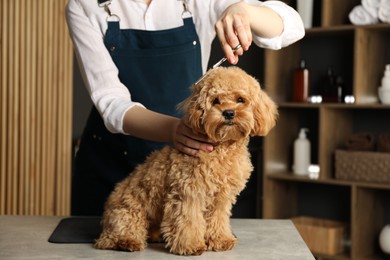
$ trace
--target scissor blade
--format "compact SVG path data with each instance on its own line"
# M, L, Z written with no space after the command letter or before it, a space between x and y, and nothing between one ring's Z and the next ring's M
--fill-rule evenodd
M228 59L225 57L223 58L213 65L212 68L213 69L219 66Z
M223 63L228 59L225 57L224 57L221 59L216 63L212 66L212 70L213 69L220 66ZM209 70L199 78L194 84L195 85L196 85L203 80L206 76ZM240 47L241 49L241 44L238 44L233 50L233 52L239 49Z

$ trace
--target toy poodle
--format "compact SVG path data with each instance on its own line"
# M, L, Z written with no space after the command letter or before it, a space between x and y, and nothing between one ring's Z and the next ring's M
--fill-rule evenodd
M182 255L201 255L205 250L223 251L232 249L238 239L233 234L229 222L232 207L238 195L244 188L253 168L247 148L250 136L264 136L274 127L277 117L277 106L261 88L257 80L238 67L231 66L215 68L207 72L206 77L198 84L192 86L192 94L177 107L183 111L185 123L197 132L205 133L215 144L214 150L210 152L199 151L198 156L189 156L168 145L159 151L155 151L126 178L118 184L107 200L102 220L103 230L95 244L95 248L131 251L144 250L148 240L159 240L161 236L171 253Z

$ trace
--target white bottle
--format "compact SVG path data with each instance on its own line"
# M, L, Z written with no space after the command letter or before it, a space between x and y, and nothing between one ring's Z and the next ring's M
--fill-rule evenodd
M381 82L382 84L381 83L382 88L389 89L390 89L390 64L387 64L385 68L384 75Z
M387 64L385 68L384 75L381 81L381 85L382 84L378 89L378 93L379 99L380 100L382 104L390 104L390 64Z
M387 224L382 228L380 233L379 240L380 247L384 253L389 254L390 254L390 224Z
M297 0L297 10L301 17L305 28L310 28L312 27L313 11L313 1L315 0Z
M293 167L293 170L294 174L299 175L308 175L309 171L308 171L310 164L311 150L311 146L310 142L306 137L306 131L308 131L309 130L305 128L301 128L299 134L298 138L294 141Z

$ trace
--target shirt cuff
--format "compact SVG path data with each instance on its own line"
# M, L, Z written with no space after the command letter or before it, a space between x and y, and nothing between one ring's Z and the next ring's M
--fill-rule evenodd
M146 107L140 103L136 102L131 102L130 104L127 102L125 102L122 104L117 105L115 111L112 111L112 113L109 117L106 113L111 113L108 111L104 114L102 116L105 120L104 119L104 123L107 129L112 133L118 133L126 135L131 135L131 133L126 133L123 128L123 124L126 112L135 106L138 106L144 108ZM119 116L113 115L114 114L116 114Z
M274 11L279 14L283 21L284 30L281 35L271 38L265 38L254 36L253 40L257 46L268 48L271 49L278 50L284 47L288 46L304 37L305 31L301 18L296 10L284 3L279 1L269 1L261 3L262 5L272 9Z

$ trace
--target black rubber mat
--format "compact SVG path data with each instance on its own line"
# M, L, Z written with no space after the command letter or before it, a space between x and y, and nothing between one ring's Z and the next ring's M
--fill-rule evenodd
M48 241L52 243L94 243L95 239L99 237L102 228L100 224L101 217L69 217L61 220L51 235Z

